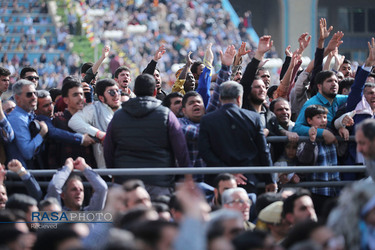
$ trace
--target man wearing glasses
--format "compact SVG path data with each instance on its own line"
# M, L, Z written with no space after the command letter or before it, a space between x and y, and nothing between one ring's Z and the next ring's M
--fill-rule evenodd
M34 156L39 152L39 149L43 142L44 138L48 131L47 125L42 121L35 121L40 128L36 135L32 136L29 127L30 123L33 121L35 116L34 111L37 106L37 97L34 83L30 82L31 81L21 79L14 84L12 89L13 91L17 106L10 114L8 118L11 125L14 131L15 139L11 142L7 148L7 156L8 160L17 159L25 166L29 169L35 168L33 161Z
M36 88L38 87L39 77L36 69L32 67L28 67L28 66L22 69L20 73L20 77L21 79L25 79L30 81L34 83Z
M251 230L251 231L255 229L255 225L253 223L249 222L250 214L250 210L252 203L252 202L249 198L247 193L245 189L240 187L236 187L238 188L233 188L225 190L222 195L222 200L223 208L229 209L231 210L235 210L239 212L243 215L244 225L245 230Z
M111 79L104 79L96 82L96 91L99 101L96 101L74 114L67 125L73 130L79 133L88 134L98 142L93 145L95 159L97 163L97 168L106 168L103 152L103 148L102 143L105 138L108 125L112 119L114 112L120 108L121 104L120 97L121 99L121 93L115 81Z

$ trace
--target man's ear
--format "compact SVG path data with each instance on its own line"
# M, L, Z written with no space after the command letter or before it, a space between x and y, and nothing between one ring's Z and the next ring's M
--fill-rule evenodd
M60 195L61 199L64 200L65 199L65 195L63 191Z
M306 118L307 123L311 126L312 120L312 119L308 117L309 118Z
M285 216L286 221L291 224L293 225L294 223L294 217L292 213L287 213Z
M68 104L68 97L63 97L63 100L65 104Z
M104 102L104 96L98 96L98 98L103 104Z

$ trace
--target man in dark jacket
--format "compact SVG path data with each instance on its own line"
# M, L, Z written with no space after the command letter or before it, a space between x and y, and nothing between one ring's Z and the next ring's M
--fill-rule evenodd
M148 74L142 74L135 79L134 93L138 96L122 104L122 109L115 113L113 118L108 127L106 137L104 144L104 152L107 168L146 168L175 167L176 158L179 167L186 167L190 166L190 162L185 137L181 129L181 126L176 117L168 108L161 105L161 101L155 98L157 91L155 78ZM170 175L159 175L149 176L145 175L135 176L123 176L115 176L115 182L120 183L126 180L138 178L143 181L151 197L155 197L159 195L169 195L173 191L174 183L174 176Z
M264 128L261 123L260 115L252 111L241 109L242 103L243 87L236 82L232 81L224 82L220 87L220 100L222 104L221 108L214 112L205 115L201 120L199 139L199 153L208 166L222 167L229 166L272 166L270 154L263 131ZM266 182L266 191L275 191L276 185L272 180L269 174L262 175L240 174L235 174L237 184L243 185L247 185L248 191L253 191L259 177Z

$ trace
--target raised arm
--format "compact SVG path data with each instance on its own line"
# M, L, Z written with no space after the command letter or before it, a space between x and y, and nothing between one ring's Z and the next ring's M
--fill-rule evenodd
M153 58L149 64L147 66L142 73L145 73L153 75L156 68L157 63L162 57L165 53L166 52L165 45L161 45L155 53L155 54Z

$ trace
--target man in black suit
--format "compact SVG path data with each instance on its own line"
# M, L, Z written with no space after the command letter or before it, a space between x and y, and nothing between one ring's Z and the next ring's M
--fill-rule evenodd
M224 82L220 87L220 100L222 104L221 108L214 112L205 115L201 120L199 140L199 151L207 166L223 167L228 166L272 166L270 154L266 141L261 123L259 114L250 110L241 109L242 104L243 88L241 85L233 81ZM245 174L235 174L236 180L239 185L245 185L247 191L255 191L255 186L258 180L266 181L266 191L274 191L278 188L276 184L272 179L270 174L259 175Z

